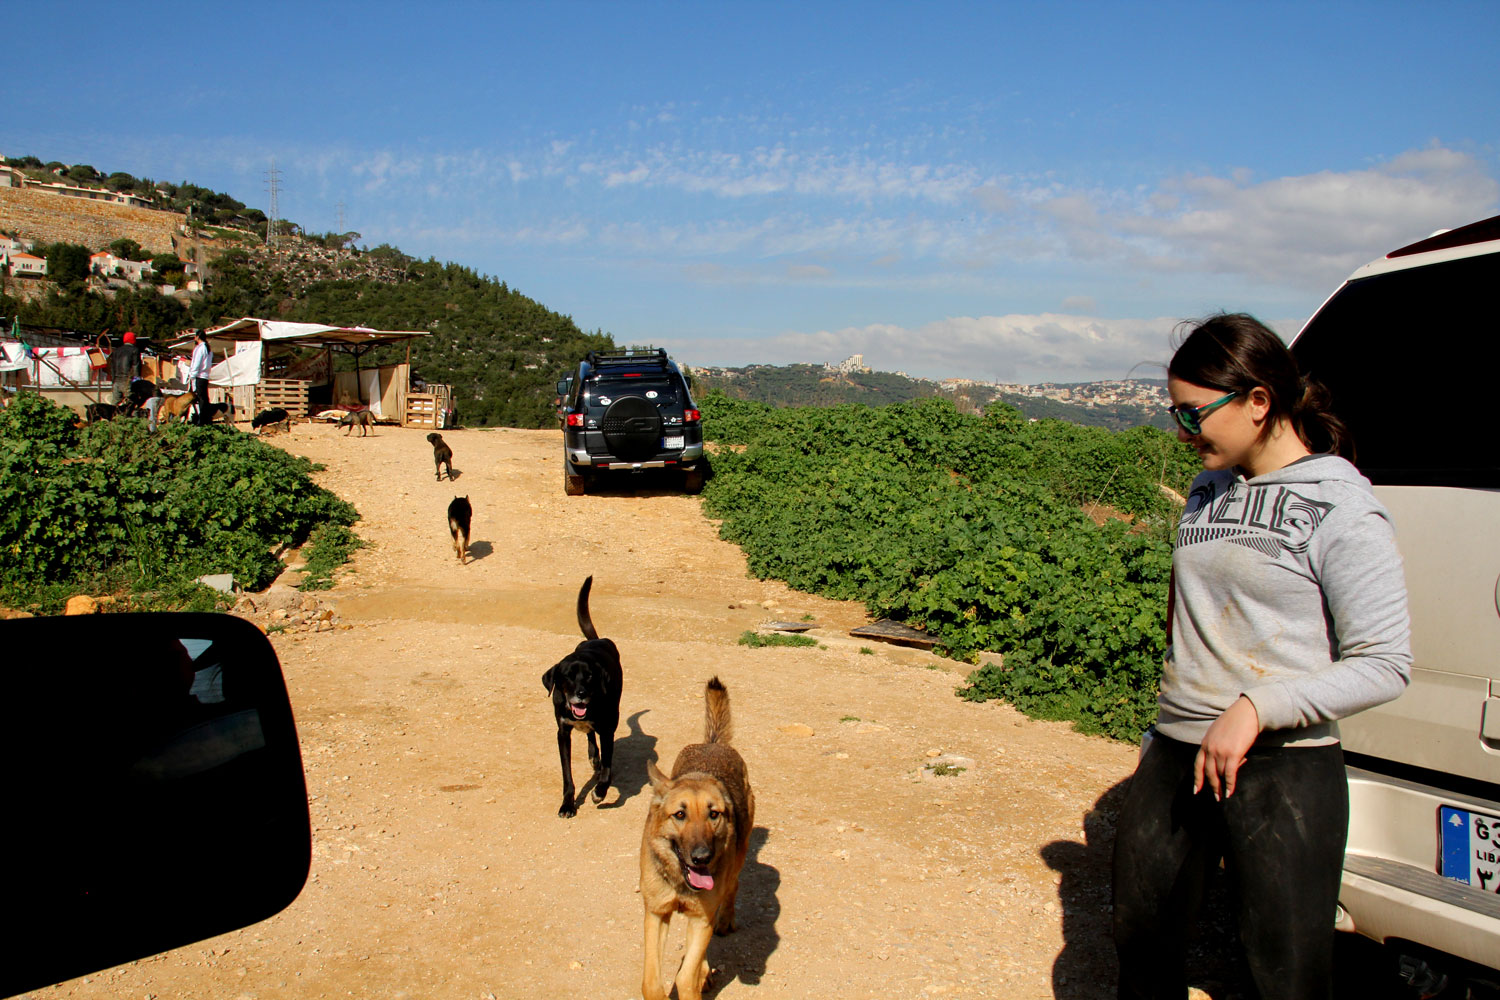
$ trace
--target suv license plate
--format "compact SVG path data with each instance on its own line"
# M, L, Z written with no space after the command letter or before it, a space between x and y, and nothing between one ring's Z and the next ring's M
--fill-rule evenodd
M1444 877L1468 884L1484 891L1500 893L1500 817L1441 805L1439 811L1440 835L1440 874Z
M685 435L668 435L663 438L663 449L680 449L684 447Z

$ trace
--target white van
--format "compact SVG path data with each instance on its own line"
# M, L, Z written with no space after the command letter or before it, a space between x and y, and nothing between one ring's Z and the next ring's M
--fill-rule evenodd
M1348 765L1351 817L1341 894L1341 926L1397 948L1407 976L1500 983L1500 856L1500 216L1437 235L1398 250L1357 270L1322 306L1292 342L1301 369L1331 389L1333 409L1349 425L1357 452L1355 460L1394 519L1409 591L1414 661L1412 684L1401 698L1340 723Z

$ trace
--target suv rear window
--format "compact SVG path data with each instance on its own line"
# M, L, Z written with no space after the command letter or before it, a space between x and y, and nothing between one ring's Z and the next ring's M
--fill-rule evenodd
M1352 430L1357 465L1375 484L1480 487L1500 487L1500 449L1495 436L1500 427L1500 395L1494 388L1494 375L1500 371L1500 305L1494 291L1500 277L1500 255L1494 253L1368 277L1344 286L1316 316L1291 347L1302 369L1330 389L1333 409Z
M589 379L590 405L597 405L601 397L612 398L623 395L642 395L652 399L659 405L674 405L679 402L677 390L670 382L640 378L630 378L611 375ZM656 396L649 396L654 392Z

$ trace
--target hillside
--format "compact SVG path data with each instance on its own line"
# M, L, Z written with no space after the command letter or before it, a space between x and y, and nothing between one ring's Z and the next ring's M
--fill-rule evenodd
M1118 430L1144 425L1172 431L1169 416L1158 406L1113 400L1109 393L1091 391L1089 383L1069 387L1068 395L1086 400L1075 403L1038 392L1030 394L1006 391L1006 387L969 383L955 389L927 379L915 379L902 374L866 370L842 371L822 365L795 364L779 366L753 365L740 368L692 368L694 392L719 391L729 398L778 406L836 406L850 402L878 406L933 397L947 398L965 413L980 413L997 403L1013 406L1029 419L1057 419L1076 424Z

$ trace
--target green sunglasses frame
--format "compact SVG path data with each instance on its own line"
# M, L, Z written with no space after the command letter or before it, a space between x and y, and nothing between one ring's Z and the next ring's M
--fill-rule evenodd
M1222 397L1202 406L1175 405L1168 408L1168 412L1179 426L1190 435L1199 435L1202 430L1202 422L1205 417L1228 402L1240 393L1232 391Z

